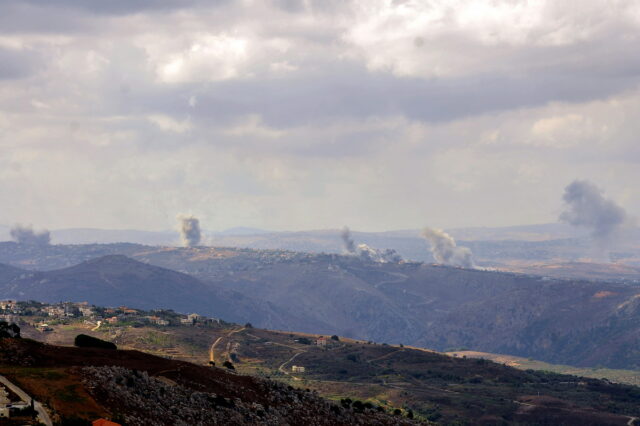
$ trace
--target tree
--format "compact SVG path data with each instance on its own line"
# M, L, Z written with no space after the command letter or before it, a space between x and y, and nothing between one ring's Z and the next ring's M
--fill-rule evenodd
M226 360L228 361L224 361L223 366L231 370L235 370L235 368L233 364L230 361Z
M0 338L20 338L20 327L13 323L9 324L8 322L4 321L0 321Z
M331 338L331 340L338 341L339 341L339 337L336 335L332 335Z
M74 341L74 345L78 347L91 348L89 347L95 348L110 349L114 350L118 348L114 343L106 341L88 335L82 334L78 334Z

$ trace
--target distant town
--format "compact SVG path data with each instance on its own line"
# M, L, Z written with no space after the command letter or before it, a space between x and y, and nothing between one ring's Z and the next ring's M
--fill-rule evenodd
M173 326L187 326L202 327L225 324L222 320L211 318L194 313L186 314L177 313L171 310L158 310L146 311L125 306L113 307L100 307L84 302L73 302L45 303L30 301L2 300L0 304L0 320L19 325L29 325L44 333L53 331L53 325L67 324L73 321L80 321L96 330L113 325L139 327L153 325L162 327Z

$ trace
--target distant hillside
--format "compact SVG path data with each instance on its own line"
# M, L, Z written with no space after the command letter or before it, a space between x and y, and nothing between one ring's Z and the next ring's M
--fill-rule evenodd
M632 417L640 417L640 388L597 380L533 370L523 371L488 361L447 356L430 351L407 347L379 344L336 337L312 335L292 332L278 332L232 325L220 326L133 327L123 325L107 327L91 333L99 337L116 341L120 347L158 352L170 357L185 357L199 364L207 364L211 351L218 366L230 360L241 374L273 378L290 386L315 390L335 400L344 412L366 404L390 412L402 406L405 416L411 410L415 417L443 424L510 424L623 425L632 424ZM162 376L180 384L193 377L195 367L188 364L160 365L157 359L148 359L144 365L139 352L124 352L135 356L119 354L109 363L147 371L151 377ZM56 356L65 357L63 365L75 364L90 365L95 363L93 354L82 358L59 349ZM73 333L84 332L82 323L59 325L54 335L71 340ZM117 393L123 389L101 381L106 392ZM211 376L206 371L198 370L202 376L192 388ZM305 371L292 371L293 365L305 367ZM249 395L253 387L248 386Z
M637 337L640 332L640 288L637 284L555 279L485 270L471 270L414 263L382 264L363 261L351 256L320 255L279 251L258 251L249 249L153 247L129 244L32 247L3 242L0 246L0 260L8 259L24 269L63 264L119 251L146 264L135 266L144 270L152 264L197 278L179 278L173 291L157 292L153 280L140 280L144 284L136 289L136 275L125 275L126 266L115 268L121 288L132 288L123 293L110 291L109 275L90 263L78 269L72 268L49 276L44 273L2 284L8 297L34 297L43 294L55 301L69 299L94 301L100 304L125 304L146 307L168 307L187 312L193 311L241 323L248 321L260 327L342 335L380 342L409 344L440 350L465 347L473 350L530 357L553 363L581 366L604 366L614 368L640 368ZM84 276L86 267L92 272L101 300L91 299L92 289L83 288L85 279L79 280L73 276ZM66 291L66 283L71 283L79 289ZM111 294L121 294L121 298L114 300ZM166 271L160 277L174 276ZM15 286L22 282L22 291Z
M0 292L3 298L12 298L20 300L38 300L47 302L70 301L86 301L93 304L108 306L138 306L145 309L168 308L183 312L194 312L223 318L232 321L254 321L258 323L270 323L275 326L297 321L296 317L282 312L266 303L251 299L236 292L214 284L205 285L194 277L167 269L139 262L121 255L110 255L83 262L78 265L64 269L45 272L26 272L0 265L0 276L8 276L0 284ZM2 274L5 269L9 272Z
M129 243L155 245L176 245L180 243L179 233L175 231L164 231L160 232L156 231L124 230L111 230L88 228L71 228L67 229L55 230L51 232L52 239L52 243L57 244L70 244L119 243L124 242Z
M447 230L457 241L459 245L466 246L472 250L477 263L484 266L508 268L512 265L567 262L589 258L595 255L587 231L563 224L541 224L520 226L460 228ZM290 232L275 232L252 228L238 227L219 232L203 231L202 244L218 247L234 247L275 250L288 250L313 253L344 253L340 229L314 230ZM118 243L170 246L180 246L179 234L175 231L108 230L85 228L72 228L52 231L52 244L85 244L100 245ZM394 249L407 260L433 262L428 243L420 236L420 228L393 231L377 232L353 232L354 241L381 249ZM624 237L615 243L612 253L612 259L640 267L640 227L626 230ZM9 239L7 230L5 239Z
M61 424L85 424L78 422L95 420L99 417L108 417L131 426L230 424L238 425L279 424L349 425L356 424L387 425L411 425L419 422L371 409L346 410L317 396L311 392L293 388L268 380L233 374L222 369L200 366L184 362L170 360L135 351L92 349L52 346L24 339L0 339L0 372L37 399L46 403Z

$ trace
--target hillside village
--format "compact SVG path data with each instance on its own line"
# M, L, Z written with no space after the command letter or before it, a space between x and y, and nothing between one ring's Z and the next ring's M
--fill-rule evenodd
M53 304L30 301L2 300L0 304L0 321L32 326L39 331L45 333L53 330L52 325L67 324L73 321L79 321L95 330L104 327L116 325L138 327L150 325L161 327L175 325L202 327L222 324L222 320L206 317L195 313L187 314L180 314L170 310L161 310L145 311L124 306L114 307L100 307L84 302L62 302Z

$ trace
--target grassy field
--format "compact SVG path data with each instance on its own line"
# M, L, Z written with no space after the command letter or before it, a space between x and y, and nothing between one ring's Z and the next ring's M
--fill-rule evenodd
M605 379L613 382L630 384L640 386L640 371L634 370L623 370L603 368L584 368L562 365L551 364L544 362L515 356L495 354L473 351L455 351L446 353L452 356L475 358L481 358L508 365L523 370L537 370L600 379Z

